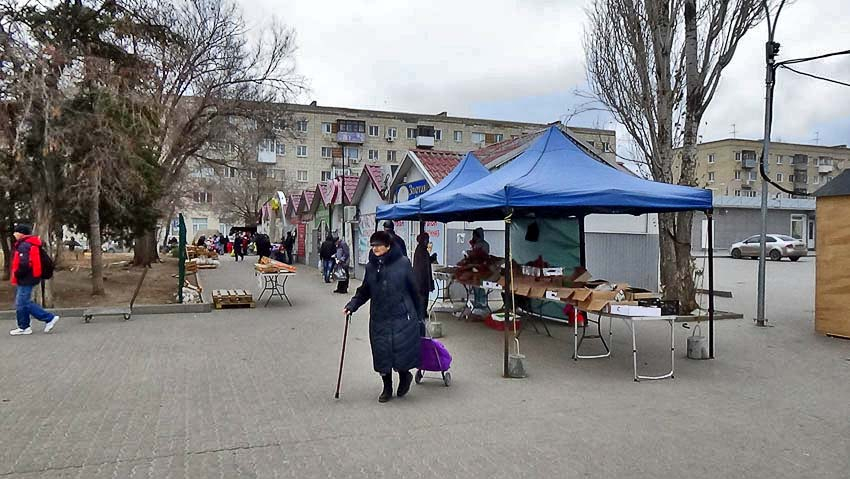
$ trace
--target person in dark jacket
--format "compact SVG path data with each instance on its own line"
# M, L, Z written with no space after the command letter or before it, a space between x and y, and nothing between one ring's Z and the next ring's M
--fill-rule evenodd
M399 373L398 397L402 397L409 391L413 376L409 370L419 366L420 356L420 325L423 315L410 262L392 243L391 237L386 232L376 232L370 238L371 249L362 284L342 312L346 315L355 312L364 304L371 299L369 331L374 370L382 376L383 390L378 400L383 403L392 399L392 369Z
M434 290L434 286L431 262L431 258L428 249L430 236L424 232L417 235L417 245L414 252L413 263L413 268L417 291L423 304L424 309L427 313L428 297L430 292Z
M403 239L396 234L394 230L394 222L388 220L383 223L383 227L384 231L390 235L392 242L392 246L401 251L401 254L406 257L408 256L407 252L406 245Z
M13 253L11 265L11 283L16 286L16 297L15 302L16 310L17 328L10 331L10 335L31 335L30 315L45 323L44 332L49 333L56 325L60 317L45 310L31 299L33 288L42 281L42 268L40 250L42 243L39 237L31 235L31 226L23 224L19 224L14 227L14 237L16 241L12 249Z
M332 235L328 234L325 240L321 244L319 250L319 255L322 262L322 269L324 281L326 283L331 283L331 276L334 265L334 256L336 252L336 246Z
M234 235L233 248L234 258L237 263L240 259L241 256L244 261L243 243L241 235L238 233Z
M292 231L288 231L283 242L284 250L285 250L287 258L286 262L289 264L294 264L293 250L297 236L297 230L294 236Z
M272 247L270 239L268 235L260 233L256 235L255 241L255 245L257 253L260 258L271 258L271 253Z
M347 294L349 282L348 278L350 262L350 249L346 242L341 238L336 239L336 251L334 256L336 264L334 268L345 268L346 274L346 279L338 281L337 287L333 292L338 293Z

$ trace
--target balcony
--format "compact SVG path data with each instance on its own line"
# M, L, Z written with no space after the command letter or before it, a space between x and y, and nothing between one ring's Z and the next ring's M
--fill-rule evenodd
M435 142L435 138L432 136L416 136L416 146L420 148L430 148L434 146Z
M745 169L751 169L756 168L757 164L757 160L754 158L746 158L746 157L742 159L742 168Z
M337 143L346 144L362 144L365 142L366 134L366 121L338 119L335 125L336 133L336 139Z
M795 154L792 161L795 170L799 171L803 171L807 170L808 163L808 159L807 155Z
M819 165L818 168L818 173L821 174L828 174L833 172L834 170L834 166L832 165Z

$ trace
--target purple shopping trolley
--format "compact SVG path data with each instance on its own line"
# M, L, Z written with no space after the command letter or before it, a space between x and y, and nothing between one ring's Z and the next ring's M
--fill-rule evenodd
M435 339L427 337L422 337L420 343L420 365L415 375L415 380L418 385L423 378L425 371L440 372L443 382L446 387L450 386L451 382L451 374L449 370L452 360L452 356L443 344Z

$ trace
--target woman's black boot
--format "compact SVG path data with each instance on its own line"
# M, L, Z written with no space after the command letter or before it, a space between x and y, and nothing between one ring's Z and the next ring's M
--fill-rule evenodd
M392 373L388 373L381 375L383 383L383 390L378 400L380 403L384 403L388 401L392 398L393 391L392 378Z
M407 394L410 388L411 384L413 380L413 374L408 370L399 372L399 384L397 392L397 397L402 397Z

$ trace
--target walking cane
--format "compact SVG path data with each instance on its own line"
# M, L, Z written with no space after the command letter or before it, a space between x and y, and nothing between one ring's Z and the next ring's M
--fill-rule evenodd
M346 315L344 334L342 345L341 355L338 375L338 379L336 387L336 391L334 397L335 399L339 399L340 388L341 384L342 371L343 367L345 351L347 336L348 329L351 317L351 313Z

